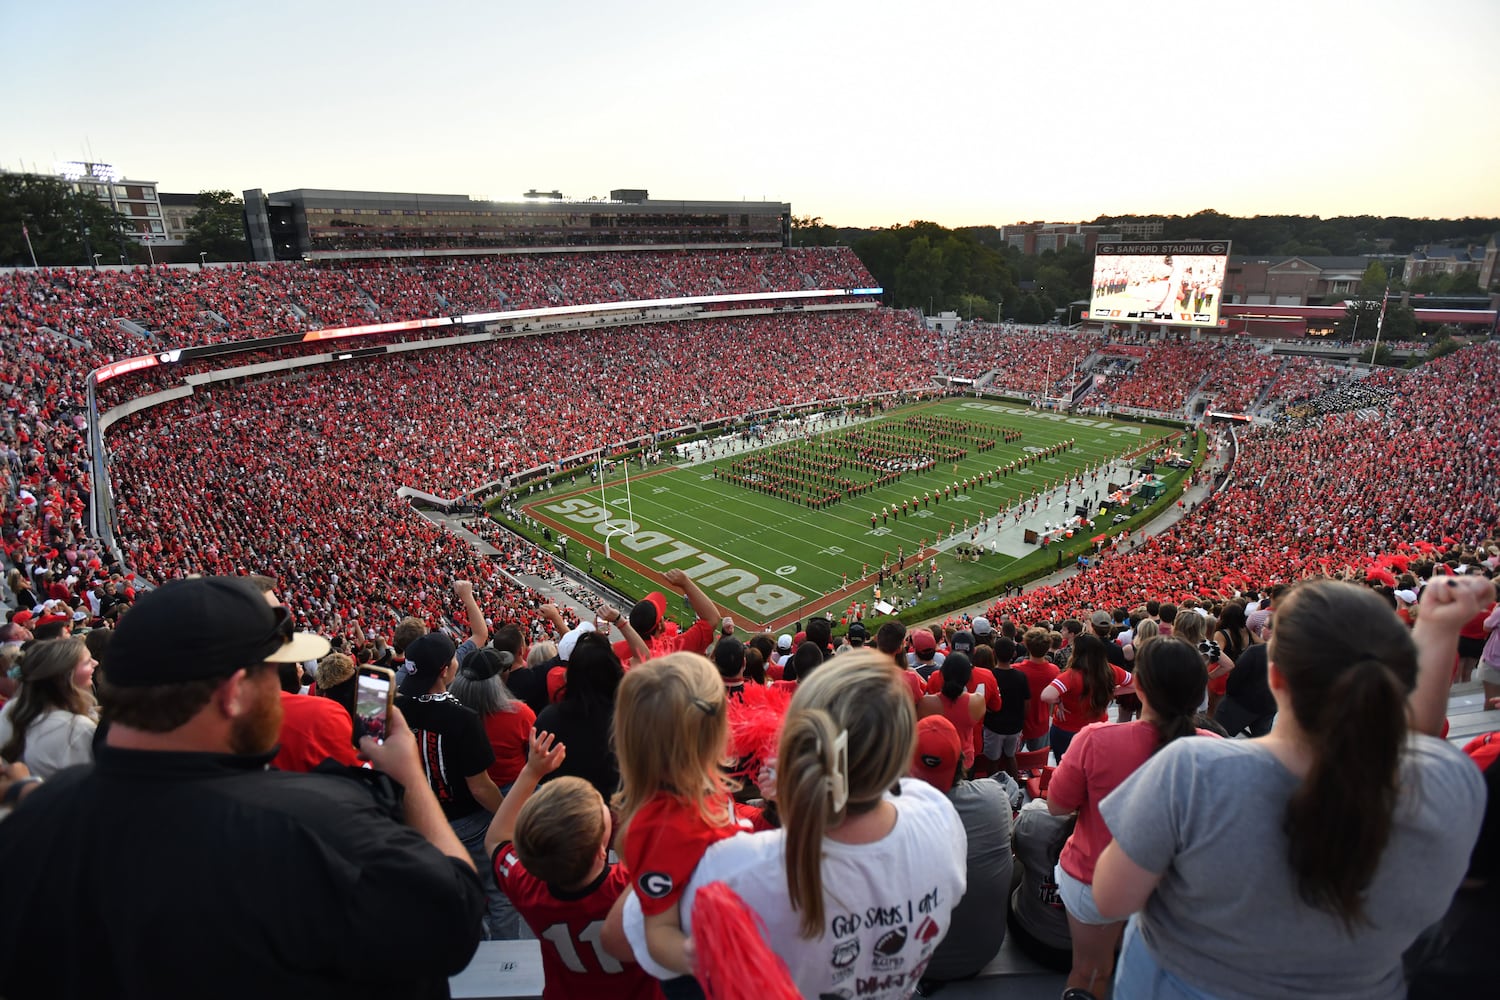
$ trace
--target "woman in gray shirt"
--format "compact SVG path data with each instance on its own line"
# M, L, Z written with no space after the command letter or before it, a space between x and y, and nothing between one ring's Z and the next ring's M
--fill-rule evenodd
M1113 995L1120 1000L1152 997L1231 998L1306 995L1364 1000L1405 996L1400 955L1424 928L1442 916L1462 878L1483 811L1484 789L1480 772L1459 750L1430 735L1440 732L1459 629L1489 596L1487 580L1441 577L1426 589L1418 624L1411 634L1383 601L1366 588L1325 580L1303 582L1283 599L1270 646L1269 680L1280 710L1270 735L1258 740L1182 740L1164 749L1101 803L1101 811L1114 839L1097 864L1093 886L1096 905L1108 917L1136 913L1126 932Z

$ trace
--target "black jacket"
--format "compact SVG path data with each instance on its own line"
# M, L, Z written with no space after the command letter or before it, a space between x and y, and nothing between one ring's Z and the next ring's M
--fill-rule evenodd
M300 997L447 996L447 976L464 968L477 946L486 897L473 870L435 850L416 832L394 820L360 781L339 775L266 771L269 755L255 757L99 749L97 763L67 770L33 793L0 826L0 854L7 866L0 883L0 994L11 1000L31 998Z

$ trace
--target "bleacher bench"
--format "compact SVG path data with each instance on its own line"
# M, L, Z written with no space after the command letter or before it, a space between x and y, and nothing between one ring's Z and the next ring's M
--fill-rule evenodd
M454 1000L487 1000L504 998L540 998L543 990L544 975L539 942L535 940L481 941L471 963L460 973L450 978L450 992Z
M541 998L544 980L539 941L534 940L481 942L469 966L450 980L451 996L456 1000L509 1000L513 998ZM1007 937L999 953L973 980L948 985L941 991L953 1000L1004 995L1011 1000L1027 1000L1031 997L1055 997L1061 990L1065 977L1044 968L1019 951Z

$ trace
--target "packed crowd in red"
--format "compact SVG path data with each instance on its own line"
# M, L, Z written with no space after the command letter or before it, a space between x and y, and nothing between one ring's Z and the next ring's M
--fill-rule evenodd
M1217 344L1165 342L1151 345L1143 358L1128 377L1110 379L1104 387L1095 391L1088 399L1089 405L1108 404L1166 411L1180 410L1185 400L1206 381L1212 364L1222 350Z
M973 379L991 370L999 370L995 383L997 387L1028 396L1063 391L1074 385L1074 371L1105 344L1104 335L1093 331L1077 331L1055 326L1024 326L963 323L953 335L938 338L936 342L937 368L943 374Z
M1239 456L1230 482L1162 534L1142 540L1137 547L1106 553L1090 569L1061 583L995 602L990 611L1024 620L1070 617L1086 610L1133 606L1148 598L1227 597L1234 591L1312 573L1363 572L1373 567L1372 559L1420 543L1485 538L1500 521L1500 471L1492 458L1500 448L1500 343L1470 347L1408 374L1382 373L1381 379L1399 387L1389 419L1367 420L1354 413L1337 414L1306 426L1259 429L1241 435ZM1460 406L1453 402L1456 385L1473 394Z
M442 263L326 269L287 263L201 268L161 267L103 271L75 269L16 270L0 277L0 324L9 329L49 329L91 346L99 355L128 356L157 350L334 327L467 313L664 297L866 287L874 282L848 248L805 248L777 251L645 252L498 256ZM119 325L122 319L149 332L146 338Z
M1309 398L1343 383L1349 380L1349 370L1315 358L1296 358L1281 369L1267 393L1269 399L1293 402Z
M339 272L369 294L384 314L435 315L558 306L604 301L623 301L703 295L818 289L868 287L874 282L848 248L805 248L781 251L716 251L519 255L458 262L355 268Z
M440 313L603 301L666 294L684 295L832 287L864 287L874 283L849 250L835 249L775 252L722 251L700 254L664 252L629 255L590 254L488 259L393 270L328 270L288 264L195 268L165 267L97 271L74 269L17 270L0 275L0 379L6 397L0 436L9 488L0 497L0 524L6 552L17 563L40 556L81 568L76 587L81 593L104 562L89 545L85 521L91 488L85 445L86 373L109 360L158 350L422 316L437 301ZM194 366L184 365L160 381L145 375L101 388L104 407L151 387L176 382ZM448 543L422 524L406 529L430 552ZM436 292L402 296L396 291L415 289L430 281ZM153 535L153 542L170 548L176 540ZM235 540L243 547L259 532Z
M1230 412L1244 412L1255 402L1285 364L1293 364L1297 360L1261 353L1255 349L1226 344L1219 347L1219 353L1210 369L1205 391L1213 394L1212 405L1214 409Z

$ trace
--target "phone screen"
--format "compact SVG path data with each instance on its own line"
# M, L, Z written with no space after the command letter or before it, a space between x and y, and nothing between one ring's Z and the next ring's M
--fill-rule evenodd
M382 742L387 736L387 721L394 697L394 673L386 668L366 666L359 668L355 702L355 738L368 735Z

